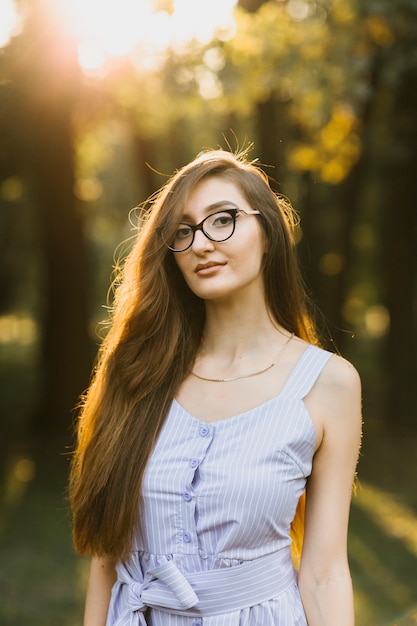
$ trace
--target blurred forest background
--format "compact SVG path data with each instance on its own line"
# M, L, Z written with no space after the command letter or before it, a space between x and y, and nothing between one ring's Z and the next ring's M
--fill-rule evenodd
M359 482L352 506L349 551L356 596L357 626L417 625L417 288L417 1L413 0L107 0L0 0L0 541L0 623L6 626L76 626L81 620L87 563L73 554L66 491L68 460L73 443L74 404L86 387L100 338L100 320L105 320L111 271L135 234L128 213L166 182L168 176L206 147L239 149L253 142L250 157L265 165L275 190L289 198L301 217L298 248L306 279L318 309L323 339L353 362L362 375L364 394L364 442L359 467Z

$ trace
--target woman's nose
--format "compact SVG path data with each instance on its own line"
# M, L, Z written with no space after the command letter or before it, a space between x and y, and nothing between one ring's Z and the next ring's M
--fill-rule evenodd
M195 231L194 236L194 240L192 245L192 249L196 252L211 250L214 248L214 242L207 237L204 233L202 229L200 229Z

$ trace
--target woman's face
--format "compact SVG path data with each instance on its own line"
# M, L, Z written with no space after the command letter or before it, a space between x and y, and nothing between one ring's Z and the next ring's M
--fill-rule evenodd
M257 215L247 215L242 212L236 216L235 231L230 238L222 242L211 241L200 229L195 232L193 244L184 252L174 252L174 258L189 288L199 297L205 300L228 299L242 297L264 298L264 288L262 268L266 247L264 235ZM222 206L233 204L242 210L253 211L237 185L223 178L213 176L198 183L189 195L183 211L182 222L194 225L199 223L206 217L222 210Z

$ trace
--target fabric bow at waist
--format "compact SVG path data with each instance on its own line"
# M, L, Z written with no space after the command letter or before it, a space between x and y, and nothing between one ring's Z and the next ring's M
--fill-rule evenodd
M291 552L288 547L277 552L232 567L182 574L172 559L147 571L143 578L138 563L121 564L117 565L118 577L113 593L123 593L126 609L116 622L109 622L115 626L145 626L143 612L149 607L173 614L187 616L213 616L247 608L275 598L296 581L291 559Z

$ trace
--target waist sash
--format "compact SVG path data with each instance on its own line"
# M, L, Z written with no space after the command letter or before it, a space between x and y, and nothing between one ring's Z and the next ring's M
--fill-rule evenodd
M142 578L139 563L118 564L118 580L115 587L124 595L126 611L115 622L109 622L117 626L127 624L145 624L142 613L149 607L173 614L193 617L219 615L251 607L276 597L295 582L295 574L292 564L290 548L285 548L277 552L232 567L182 574L172 559L150 570ZM132 614L136 614L136 620Z

